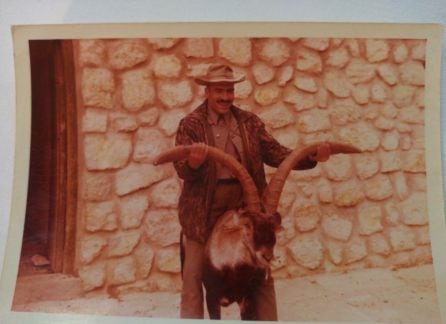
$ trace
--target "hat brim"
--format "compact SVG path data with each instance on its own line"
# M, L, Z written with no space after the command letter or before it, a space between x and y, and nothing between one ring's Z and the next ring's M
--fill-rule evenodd
M241 76L237 78L227 79L229 78L215 78L211 79L201 78L195 78L195 82L200 85L206 85L218 83L229 83L233 84L241 82L245 80L245 76Z

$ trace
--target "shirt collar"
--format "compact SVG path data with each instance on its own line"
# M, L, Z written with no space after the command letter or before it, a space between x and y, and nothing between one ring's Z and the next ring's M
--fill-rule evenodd
M207 120L210 125L217 125L219 116L216 112L207 106L208 117ZM233 115L231 111L230 110L227 114L223 115L223 119L224 118L227 125L230 125L233 118Z

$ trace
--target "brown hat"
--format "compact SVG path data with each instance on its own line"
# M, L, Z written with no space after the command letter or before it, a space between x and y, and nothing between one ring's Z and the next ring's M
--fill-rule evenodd
M195 83L202 85L208 85L214 83L226 82L229 83L236 83L241 82L245 80L245 76L241 75L237 76L234 76L234 72L230 66L222 64L214 64L209 66L208 70L205 76L199 78L195 78Z

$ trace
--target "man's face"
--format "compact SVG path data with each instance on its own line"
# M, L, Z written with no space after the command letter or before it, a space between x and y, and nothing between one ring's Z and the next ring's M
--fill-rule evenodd
M214 111L218 114L224 114L228 113L234 99L234 85L231 83L214 83L216 84L211 84L206 87L205 92L206 96L208 100L208 106Z

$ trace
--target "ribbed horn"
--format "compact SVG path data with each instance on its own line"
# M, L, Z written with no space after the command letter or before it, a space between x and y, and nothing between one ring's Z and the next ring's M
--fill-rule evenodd
M304 148L296 149L281 163L276 172L271 179L269 184L265 190L263 196L264 207L267 213L272 213L276 212L282 191L286 180L290 172L299 162L316 153L319 145L324 143L314 143ZM329 144L331 154L346 153L361 153L362 151L351 145L333 142L324 142Z
M208 146L208 156L231 170L231 171L239 180L243 189L244 199L248 211L256 213L261 213L261 204L256 185L243 165L232 156L214 147ZM178 146L167 151L159 155L153 162L154 165L157 165L175 161L187 158L191 149L191 145L185 146Z

